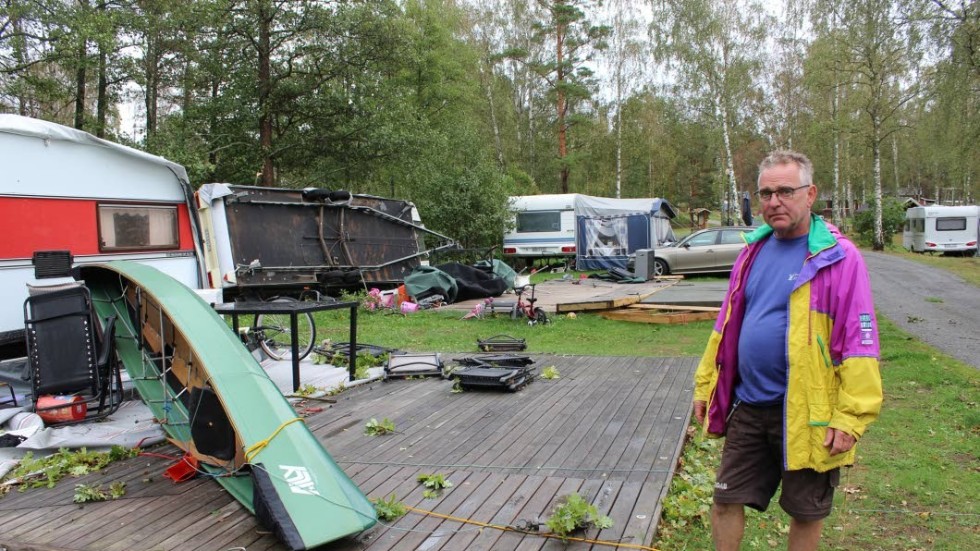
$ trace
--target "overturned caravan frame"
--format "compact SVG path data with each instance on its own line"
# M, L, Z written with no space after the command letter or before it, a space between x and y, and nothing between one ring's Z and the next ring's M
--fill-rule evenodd
M371 284L387 286L399 283L431 253L458 247L453 239L424 227L413 204L408 201L319 189L294 190L208 183L196 193L198 213L203 229L205 263L210 285L232 295L241 294L268 296L287 293L294 294L307 290L327 291Z

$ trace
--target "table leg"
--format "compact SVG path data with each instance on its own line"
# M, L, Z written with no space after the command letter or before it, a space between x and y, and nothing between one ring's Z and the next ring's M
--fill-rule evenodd
M295 312L291 312L290 316L292 365L293 391L294 392L298 391L300 384L300 373L298 351L299 344L297 331L298 323L298 316Z
M350 306L350 318L349 339L350 343L349 354L350 358L349 363L349 381L354 381L356 372L357 344L356 325L357 327L357 305Z

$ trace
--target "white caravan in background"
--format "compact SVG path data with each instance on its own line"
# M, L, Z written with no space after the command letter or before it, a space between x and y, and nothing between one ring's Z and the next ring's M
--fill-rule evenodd
M903 247L912 252L939 252L946 253L977 254L978 246L978 218L980 218L980 207L974 205L968 206L936 206L914 207L907 210L903 231Z
M510 207L514 214L514 228L503 235L503 256L530 260L538 258L557 258L564 257L568 262L576 257L576 224L575 207L578 194L546 194L542 195L520 196L509 197Z

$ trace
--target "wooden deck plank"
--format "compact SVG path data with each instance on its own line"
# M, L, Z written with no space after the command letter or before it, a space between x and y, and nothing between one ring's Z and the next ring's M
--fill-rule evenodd
M89 547L106 551L126 551L137 547L148 548L164 548L158 543L173 536L182 537L188 537L182 531L188 526L200 518L209 516L214 510L219 509L232 503L232 498L215 484L213 489L206 491L203 495L195 496L194 500L185 502L171 511L156 517L137 531L124 538L117 538L112 534L105 534L103 538L95 542Z
M610 390L603 399L602 403L596 403L585 419L591 418L591 423L580 424L569 437L564 440L545 464L552 464L558 467L554 470L545 474L556 476L596 476L595 471L587 472L582 469L592 469L601 464L610 443L620 431L627 416L648 385L657 380L653 377L638 377L634 380L624 378L616 384L606 385Z
M476 508L469 517L476 521L486 523L490 523L503 506L509 501L526 479L526 475L496 475L501 477L501 482L489 496L472 495L471 499L477 501ZM440 547L429 548L433 551L437 549L471 549L472 542L485 530L494 530L491 528L482 528L482 529L466 532L458 532L451 537Z
M435 538L440 538L455 531L459 523L446 521L438 517L411 512L397 522L384 539L375 540L367 549L373 551L412 549L419 549L423 542ZM490 473L472 473L435 503L431 500L416 501L413 506L419 509L430 510L445 515L457 515L460 507L464 504L471 493L482 486L490 477ZM456 477L455 472L451 477Z
M660 501L671 476L689 416L695 358L652 358L533 355L538 369L556 364L562 377L553 381L538 380L517 393L482 391L451 394L451 383L435 379L390 381L351 389L337 397L338 402L305 419L308 426L365 494L373 498L392 495L410 507L501 525L548 518L558 497L576 491L615 519L615 529L599 536L652 539L660 511ZM212 480L202 479L175 485L161 477L169 462L164 458L140 457L114 464L102 472L62 482L52 490L33 490L0 498L0 526L4 537L26 548L60 547L77 551L145 549L225 549L240 547L281 551L284 547ZM365 533L329 544L331 551L426 549L431 551L532 549L536 551L566 549L558 540L477 526L411 512L389 526L380 524ZM75 483L106 484L116 480L127 482L127 496L120 501L78 507L70 503ZM443 473L456 485L437 500L424 498L416 477L422 473ZM397 434L377 438L362 434L366 419L387 417L395 419ZM567 550L589 549L586 543L572 543ZM176 453L172 447L163 446L161 453Z
M565 470L559 469L554 474L558 476L581 476L581 471L573 471L568 469L590 467L598 469L592 476L600 474L613 479L618 478L622 474L609 470L618 464L621 453L616 446L617 442L627 441L639 425L643 413L649 405L649 401L662 382L666 372L661 365L654 367L646 367L652 371L639 378L628 394L618 401L618 407L600 430L598 428L590 446L581 446L574 454L570 453L568 458L560 466L569 468Z
M558 505L562 498L568 494L578 492L585 481L583 479L569 478L564 479L558 479L561 483L554 494L551 499L544 503L543 507L538 511L536 516L543 522L551 515L554 508ZM533 551L545 549L550 547L554 549L564 549L565 545L558 540L548 538L544 538L536 534L529 534L522 537L520 543L515 547L515 551ZM547 532L548 529L542 525L541 532ZM551 547L556 544L560 547Z
M513 526L518 522L518 514L537 489L545 479L540 476L511 475L509 479L518 482L509 498L494 511L489 523L496 525ZM467 549L471 551L484 551L494 549L496 542L505 531L494 529L486 529L479 532L475 538L469 542Z
M574 400L562 414L554 416L562 422L557 427L545 429L551 432L547 441L542 443L537 451L528 461L533 464L547 466L542 474L552 476L558 466L576 456L574 468L580 466L581 453L595 436L594 427L604 421L603 415L616 407L618 399L635 386L635 382L624 379L603 384L595 384L597 391L589 395L587 399L580 401Z

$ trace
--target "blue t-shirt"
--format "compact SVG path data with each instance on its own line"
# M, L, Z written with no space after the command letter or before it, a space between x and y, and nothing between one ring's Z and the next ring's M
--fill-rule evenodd
M745 288L746 308L739 338L739 360L738 371L740 380L735 390L736 397L743 402L758 406L776 405L782 403L787 383L788 362L787 339L788 300L808 252L807 235L782 241L774 236L766 240L752 265Z

